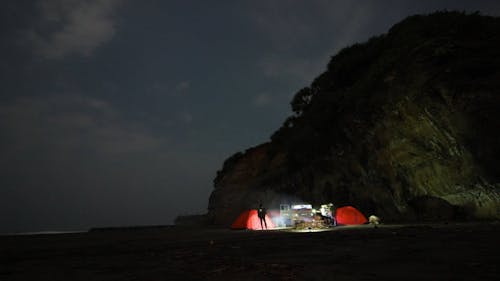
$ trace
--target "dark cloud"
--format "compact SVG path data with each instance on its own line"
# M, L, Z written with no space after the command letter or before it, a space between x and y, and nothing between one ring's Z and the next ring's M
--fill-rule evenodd
M266 93L261 93L254 97L253 102L254 105L258 107L263 107L267 106L272 102L272 98L270 94Z
M16 146L14 150L7 147L6 151L15 151L19 153L30 150L36 145L43 145L49 148L61 149L60 153L66 153L73 149L85 148L94 151L98 154L138 151L153 149L159 145L160 140L138 128L121 122L119 115L107 102L100 100L79 95L58 95L42 98L21 98L11 103L0 106L0 126L3 132L12 139L10 143L4 143L4 149L8 145Z
M96 225L119 225L170 222L177 214L187 212L202 212L205 208L205 198L210 190L210 185L197 180L209 178L214 171L210 164L214 155L190 152L188 148L169 140L168 136L159 137L138 124L127 122L118 111L105 101L81 95L54 95L46 98L21 98L0 106L0 130L3 136L0 141L2 201L0 208L0 231L23 231L33 229L68 228L87 228ZM193 188L205 184L207 189L195 191L201 196L192 196ZM192 118L182 115L182 122L190 122Z

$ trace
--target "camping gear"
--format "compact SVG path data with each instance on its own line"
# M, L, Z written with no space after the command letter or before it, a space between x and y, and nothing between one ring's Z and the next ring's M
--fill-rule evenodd
M342 225L357 225L364 224L368 222L367 218L358 210L355 208L351 206L345 206L343 207L337 208L336 211L335 216L337 224Z
M368 218L370 224L376 225L380 224L380 218L378 216L373 215L369 216L369 220Z
M231 226L231 229L241 229L262 230L261 226L260 221L257 210L252 209L254 210L247 210L241 213ZM276 227L268 215L266 215L265 220L267 224L267 229L272 229ZM264 222L263 226L266 230Z
M294 226L299 223L306 222L311 222L313 219L314 214L313 209L311 204L296 204L291 206L291 224Z
M291 226L292 224L292 215L289 204L280 204L280 209L278 226L283 227Z

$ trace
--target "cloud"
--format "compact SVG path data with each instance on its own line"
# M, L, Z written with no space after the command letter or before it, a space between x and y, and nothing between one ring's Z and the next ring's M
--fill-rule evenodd
M182 97L186 95L189 91L191 87L191 81L170 82L160 81L156 81L151 83L147 90L156 95L167 95L173 97Z
M195 208L200 212L205 209L207 199L211 190L210 183L216 168L215 164L221 161L215 152L203 153L197 152L188 138L179 140L161 132L154 133L143 124L126 118L115 106L107 101L83 95L65 94L46 97L24 97L0 103L0 201L0 212L10 215L0 217L0 233L7 231L24 231L45 229L85 229L89 227L102 225L169 224L179 213ZM186 112L179 116L178 122L191 122L192 116ZM188 207L185 202L191 202Z
M152 150L156 148L161 144L162 140L148 132L140 126L124 122L117 111L105 101L78 95L68 95L64 96L53 96L47 99L37 98L20 98L11 103L0 106L0 129L4 134L1 149L15 157L37 149L41 151L47 151L55 155L72 153L76 151L85 151L97 156L123 154Z
M114 35L116 31L114 15L122 0L44 0L39 3L39 18L38 26L29 31L29 38L33 45L34 51L37 55L47 59L59 59L72 54L86 56L90 56L95 49L109 41Z
M266 77L294 80L302 84L307 83L324 71L330 57L341 49L358 41L364 41L374 16L374 3L367 1L353 3L349 1L315 1L306 3L302 1L278 1L267 2L267 5L254 7L251 11L250 17L255 27L268 42L267 52L257 61L257 65Z
M263 107L269 105L272 101L272 99L270 95L266 93L262 93L256 96L255 95L253 102L254 106L259 107Z

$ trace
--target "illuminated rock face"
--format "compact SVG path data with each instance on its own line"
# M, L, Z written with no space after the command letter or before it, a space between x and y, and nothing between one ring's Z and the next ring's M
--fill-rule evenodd
M466 218L500 218L500 102L500 19L456 13L437 13L427 16L413 16L394 26L388 33L342 50L330 62L326 71L313 81L311 85L298 93L292 102L294 113L272 137L272 141L255 147L228 159L214 181L215 187L209 202L209 217L217 224L228 224L244 209L255 207L260 202L276 209L282 201L301 200L316 204L331 202L337 205L353 205L368 216L374 214L386 221L397 220L442 220Z

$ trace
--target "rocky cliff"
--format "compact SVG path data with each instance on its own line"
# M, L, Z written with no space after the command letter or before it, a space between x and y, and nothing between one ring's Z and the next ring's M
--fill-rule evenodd
M387 221L473 218L500 219L500 169L497 163L500 156L500 19L476 14L469 15L452 12L440 12L429 15L412 16L393 26L387 33L344 49L331 59L325 72L320 75L307 87L299 91L291 102L293 113L273 135L271 141L234 155L225 161L214 182L215 187L209 201L209 217L215 224L228 224L244 209L254 207L261 201L270 207L278 207L280 202L303 201L312 203L333 202L337 205L354 205L368 215L377 214Z

